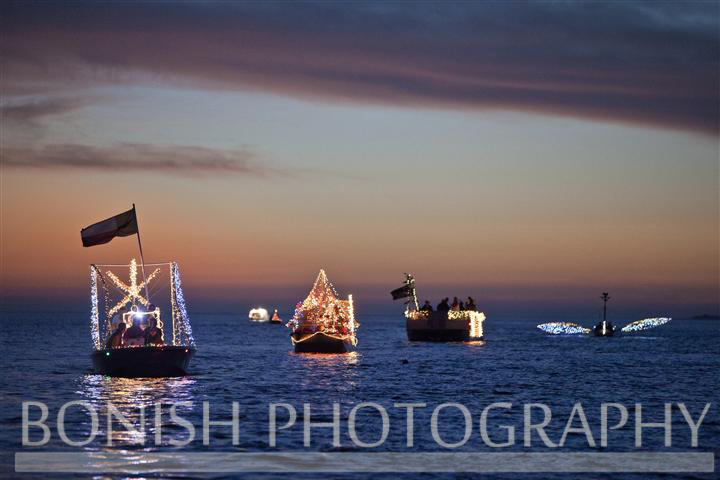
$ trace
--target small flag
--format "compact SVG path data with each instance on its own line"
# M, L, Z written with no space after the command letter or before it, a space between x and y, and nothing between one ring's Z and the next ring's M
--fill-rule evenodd
M396 289L390 292L394 300L411 296L413 292L413 289L411 285L406 285L404 286Z
M135 209L132 209L82 229L81 236L84 247L88 247L107 243L116 237L123 237L139 233Z

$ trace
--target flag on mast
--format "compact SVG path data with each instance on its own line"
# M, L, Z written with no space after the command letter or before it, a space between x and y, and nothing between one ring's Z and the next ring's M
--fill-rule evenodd
M397 299L409 297L413 295L413 286L409 284L402 287L396 289L390 292L394 300L398 300Z
M138 233L138 224L134 205L132 209L97 223L91 225L81 230L81 236L84 247L88 247L108 243L114 238L128 236Z

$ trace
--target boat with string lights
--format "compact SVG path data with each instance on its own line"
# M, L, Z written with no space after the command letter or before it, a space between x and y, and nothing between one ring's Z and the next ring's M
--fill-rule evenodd
M650 318L634 321L621 328L617 327L607 320L607 303L610 298L609 293L605 292L600 297L603 301L603 309L602 320L592 328L584 327L576 323L566 322L551 322L538 325L537 328L548 334L561 335L591 334L597 337L613 337L617 333L634 333L651 329L666 324L673 319L666 317L658 317Z
M354 308L352 294L345 300L341 299L328 279L324 270L320 270L313 286L306 299L296 305L295 313L286 326L292 330L291 339L296 353L346 353L354 350L357 344L357 338L356 333L359 326L354 317Z
M250 322L255 323L268 323L269 319L268 311L264 308L260 307L257 307L250 310L248 316Z
M154 271L142 281L138 281L138 264L133 258L128 265L90 265L91 291L91 332L94 349L91 355L95 371L103 375L125 377L154 377L181 376L187 374L189 363L196 350L182 289L178 264L174 262L143 264L143 267L153 267ZM127 271L129 277L127 283L119 278L117 271ZM153 303L149 300L150 290L154 290ZM168 282L162 286L159 281L163 276Z
M469 342L484 340L484 330L485 314L474 309L464 310L435 311L428 309L419 308L416 291L415 281L412 275L406 274L405 285L390 292L394 300L402 298L410 298L406 303L407 307L405 313L407 334L409 341L441 342Z

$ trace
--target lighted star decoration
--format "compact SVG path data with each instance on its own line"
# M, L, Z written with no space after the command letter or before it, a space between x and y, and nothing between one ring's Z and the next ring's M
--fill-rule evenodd
M137 273L137 264L134 258L130 261L129 270L129 275L130 285L126 284L113 273L108 270L107 274L116 287L126 294L113 308L108 311L108 315L111 316L119 311L126 305L131 302L138 302L147 307L150 305L149 301L141 295L141 290L161 271L158 267L142 282L138 284Z

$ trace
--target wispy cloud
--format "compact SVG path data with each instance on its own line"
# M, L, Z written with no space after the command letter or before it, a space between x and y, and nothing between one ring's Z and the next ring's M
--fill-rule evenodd
M86 171L162 173L180 175L223 175L228 174L257 177L282 176L296 176L304 173L297 170L276 168L260 163L255 154L247 150L222 150L190 146L180 146L164 147L142 144L131 144L127 143L108 147L103 147L73 144L51 145L39 148L5 148L2 152L2 165L7 168L22 169L53 169L64 170L73 169Z
M57 115L77 110L91 103L91 99L85 98L70 98L58 97L56 98L39 98L27 99L7 104L0 105L0 117L5 121L13 121L27 123L31 123L53 115Z
M4 40L0 52L6 73L5 88L9 93L45 92L82 85L136 82L162 82L207 89L258 89L292 95L337 100L478 109L507 109L626 122L718 134L719 73L718 12L714 2L526 2L389 3L331 2L306 3L302 2L181 3L171 6L155 3L74 3L71 17L63 4L14 3L4 7Z

